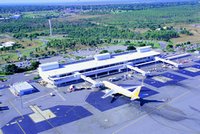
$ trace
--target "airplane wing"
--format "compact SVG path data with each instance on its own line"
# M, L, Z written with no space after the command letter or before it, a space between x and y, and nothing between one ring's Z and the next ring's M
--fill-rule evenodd
M103 96L100 98L104 98L103 99L108 97L112 95L118 93L116 91L112 89L113 90L111 90L108 92Z
M132 86L127 88L125 87L126 90L130 90L135 89L139 86Z

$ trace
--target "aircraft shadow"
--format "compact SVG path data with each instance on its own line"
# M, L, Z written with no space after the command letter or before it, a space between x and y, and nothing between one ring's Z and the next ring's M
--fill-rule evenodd
M118 98L119 100L119 97L123 96L120 94L114 94L112 98L111 103L114 103Z
M137 99L134 101L139 101L140 102L140 106L142 106L148 103L163 103L164 101L155 100L151 100L140 98L141 99ZM115 94L114 97L112 97L111 103L113 103L123 95L120 94Z
M165 101L154 100L150 100L141 98L134 101L139 101L140 102L140 106L142 106L146 104L147 103L163 103Z
M132 88L131 87L135 86L139 86L141 84L137 83L139 84L119 84L117 85L125 88L128 87Z
M190 106L189 106L192 110L197 112L200 113L200 110L194 107Z

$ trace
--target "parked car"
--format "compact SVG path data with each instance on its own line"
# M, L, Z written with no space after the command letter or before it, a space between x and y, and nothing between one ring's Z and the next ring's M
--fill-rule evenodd
M108 80L112 82L117 81L118 81L122 78L113 77L108 79Z

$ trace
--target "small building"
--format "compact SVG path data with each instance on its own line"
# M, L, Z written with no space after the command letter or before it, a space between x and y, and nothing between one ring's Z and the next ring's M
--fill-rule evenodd
M143 46L145 47L140 47L136 48L137 52L142 53L144 53L152 51L151 48L151 46Z
M200 54L200 51L194 51L194 54Z
M36 89L30 84L27 82L21 82L19 83L15 83L11 86L10 87L10 91L15 95L20 96L33 93Z
M110 53L105 53L103 54L99 54L94 56L94 59L97 61L104 60L112 58L111 57Z
M41 71L46 71L56 69L60 68L59 67L59 63L57 62L50 62L52 63L47 63L39 65Z
M5 18L1 17L0 20L1 22L1 20L5 20Z
M10 17L12 19L17 19L21 18L21 15L19 14L17 14Z
M11 47L16 43L12 41L10 41L8 42L2 43L0 46L0 48L7 47Z

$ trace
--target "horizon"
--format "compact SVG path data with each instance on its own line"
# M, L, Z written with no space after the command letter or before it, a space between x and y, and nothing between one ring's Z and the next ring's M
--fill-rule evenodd
M126 3L124 4L130 3L128 4L145 3L157 3L174 2L193 2L198 0L163 0L165 1L161 0L147 0L149 1L145 0L122 0L124 1L118 0L47 0L49 1L45 0L28 0L30 1L24 0L18 0L17 2L14 0L9 0L5 1L0 0L0 5L28 5L32 4L36 5L40 4L44 5L49 4L55 4L53 5L60 4L100 4L98 3L105 4L119 4Z

